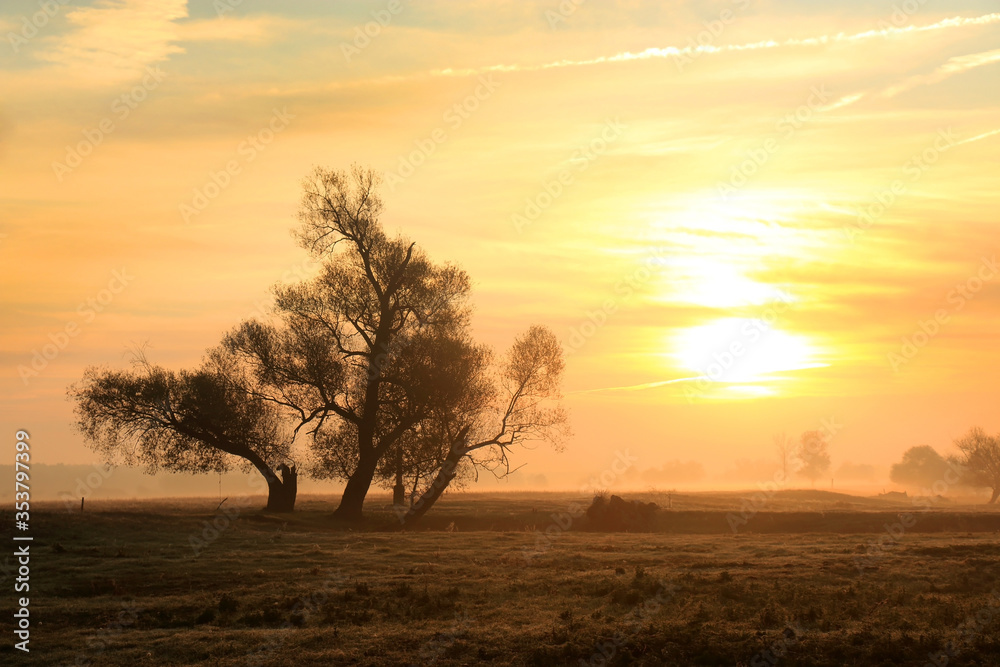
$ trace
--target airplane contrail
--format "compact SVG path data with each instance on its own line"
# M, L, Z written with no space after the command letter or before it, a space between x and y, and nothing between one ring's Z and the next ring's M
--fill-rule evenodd
M970 143L991 137L1000 134L1000 129L996 129L964 140L963 140L956 143L955 145L960 145Z
M609 391L631 391L647 389L682 382L689 382L704 379L710 379L706 376L694 376L696 377L680 378L669 380L652 382L635 385L608 387L567 392L567 394L581 394L602 392Z
M844 42L853 42L893 35L901 35L976 25L988 25L1000 22L1000 13L992 13L977 17L954 17L924 26L891 27L882 29L875 29L853 34L840 33L806 38L792 38L780 41L766 40L744 44L717 46L713 45L652 47L640 52L623 52L613 55L580 60L565 59L536 65L502 64L473 68L448 68L432 70L430 75L463 77L492 72L534 71L568 67L577 67L599 64L684 56L707 53L716 53L798 46L813 46Z
M882 97L891 97L921 85L925 85L937 83L956 74L962 73L972 69L1000 62L1000 49L991 51L971 54L951 58L945 63L929 74L913 76L891 87L882 93Z
M710 382L719 382L718 378L714 379L707 375L698 375L700 376L687 377L629 385L597 388L567 392L567 394L582 394L612 391L639 391L677 383L690 382L696 382L702 380ZM754 378L748 378L740 382L725 382L725 384L742 384L762 382L771 379L781 379L776 373L829 367L827 363L805 364L777 370L759 375ZM990 134L1000 133L999 129Z

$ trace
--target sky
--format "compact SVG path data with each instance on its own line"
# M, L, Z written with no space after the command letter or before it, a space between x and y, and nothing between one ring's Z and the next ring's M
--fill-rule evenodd
M146 343L151 361L176 369L193 366L234 324L265 311L273 283L306 278L316 269L291 237L303 179L314 167L370 166L385 175L383 225L416 240L435 260L460 263L473 277L476 336L502 351L533 322L548 325L563 342L567 360L564 391L574 434L561 454L544 445L518 454L512 486L577 489L593 481L681 484L695 480L655 472L702 467L698 482L708 486L770 479L775 434L823 430L829 435L835 488L883 480L908 447L927 443L945 454L973 424L1000 431L997 334L1000 315L996 181L1000 148L1000 12L987 1L782 2L765 0L572 2L306 2L102 0L62 4L11 0L0 11L0 276L1 432L29 429L36 463L88 464L97 460L74 430L66 390L89 365L124 366L129 347Z

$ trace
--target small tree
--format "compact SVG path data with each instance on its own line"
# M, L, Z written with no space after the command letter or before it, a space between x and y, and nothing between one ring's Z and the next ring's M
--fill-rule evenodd
M890 472L891 481L908 486L931 487L937 480L942 480L949 469L948 462L932 447L925 445L911 447L905 451L900 462L892 465Z
M235 388L221 368L210 364L194 371L173 372L150 364L141 352L134 357L132 369L120 371L88 368L80 382L70 387L68 394L76 403L77 427L91 446L110 462L144 466L149 473L162 469L190 472L225 472L241 461L243 469L254 469L262 475L268 488L267 509L273 511L293 511L297 489L297 474L294 466L287 465L293 438L276 407Z
M798 473L813 483L829 471L831 464L831 460L827 448L827 444L820 431L807 431L802 434L797 454L802 463Z
M955 441L955 445L959 451L958 462L965 470L964 482L972 486L991 489L992 494L988 504L995 504L1000 496L1000 435L990 437L981 427L974 427L964 436Z
M448 408L439 412L428 422L429 447L437 452L437 460L420 493L412 495L410 508L401 519L407 526L420 519L442 495L459 473L463 463L502 476L511 473L509 455L513 447L532 441L550 441L558 447L567 432L567 416L559 403L561 377L564 365L561 346L549 329L535 325L516 341L500 364L493 368L483 363L485 357L481 356L465 378L452 388L466 394L466 399L441 405Z
M783 432L773 436L773 440L778 460L783 476L786 481L789 479L789 468L794 460L796 448L795 442Z

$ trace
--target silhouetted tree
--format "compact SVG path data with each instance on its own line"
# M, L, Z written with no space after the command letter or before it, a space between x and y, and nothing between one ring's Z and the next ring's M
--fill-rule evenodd
M807 431L802 434L797 454L802 464L798 473L813 482L823 476L830 469L831 460L827 450L827 444L820 431Z
M240 461L244 469L254 468L263 476L268 488L267 509L274 511L293 511L297 487L297 471L287 463L293 438L276 406L253 397L235 388L222 368L210 364L193 371L173 372L150 364L141 352L136 355L131 369L118 371L91 367L86 370L81 381L69 388L70 398L76 402L77 427L91 446L110 462L144 466L149 473L159 469L192 472L224 472Z
M317 169L306 182L296 237L307 250L322 261L322 271L315 279L276 288L275 322L246 321L225 338L222 354L249 371L238 384L248 394L292 411L312 436L315 475L347 480L337 515L351 520L360 518L367 493L374 483L393 488L396 501L401 487L410 489L411 498L431 478L449 477L449 483L460 472L448 456L458 432L476 433L493 403L484 371L489 365L489 351L473 342L469 333L469 280L464 271L450 264L434 265L412 241L386 235L378 220L382 207L378 194L379 179L373 172L355 168L349 173ZM510 414L495 435L455 448L462 455L501 448L500 461L506 461L506 448L527 438L527 399L517 398ZM476 458L476 464L490 466L490 455Z
M990 437L981 427L974 427L964 436L955 441L955 445L959 451L958 462L964 469L963 481L968 485L984 488L989 488L992 492L989 504L996 503L1000 495L1000 435Z
M413 425L398 436L378 463L373 483L394 488L401 480L404 491L408 490L411 498L427 477L435 474L440 463L441 414L465 413L469 405L482 401L481 390L476 384L481 376L481 367L489 361L489 350L475 345L465 336L431 335L426 327L400 344L391 364L387 364L383 372L386 396L398 395L398 399L383 406L387 423L396 423L403 414ZM320 477L344 477L356 468L355 429L349 424L330 422L317 432L313 449L316 460L315 474Z
M473 357L467 374L455 388L459 392L454 402L443 404L426 423L428 444L438 453L432 476L426 476L427 482L418 494L412 494L410 507L402 518L404 524L409 525L420 519L441 496L457 476L463 463L477 470L484 469L502 477L511 472L509 455L514 447L533 441L547 441L559 447L567 431L567 417L559 402L561 378L564 366L562 349L554 335L546 328L535 325L516 341L498 365L488 364L488 355L482 351Z
M439 337L468 326L468 276L452 265L433 265L411 241L387 236L378 221L383 206L378 194L379 177L373 172L355 167L350 173L318 169L306 181L296 237L307 250L323 262L322 271L315 279L275 289L278 324L246 322L226 338L224 349L254 370L247 384L256 387L254 394L295 411L328 454L332 446L334 465L326 470L347 481L337 514L346 519L360 519L364 501L379 466L396 443L424 417L427 409L422 391L399 373L402 358L415 356L411 346L417 340Z
M447 437L444 415L467 414L489 402L492 390L484 372L492 361L492 353L487 347L475 345L467 336L463 338L442 338L424 341L423 345L411 344L407 347L409 364L400 364L400 370L410 367L408 384L422 387L425 417L403 436L377 471L376 480L383 485L392 485L394 493L394 505L402 507L412 503L428 479L436 475L442 461L442 443ZM475 477L472 465L458 466L452 486L461 486Z
M773 435L773 440L780 467L785 480L789 480L789 467L793 462L796 450L796 443L784 433Z
M274 499L268 506L292 509L296 476L293 468L282 468L288 479L279 481L270 470L275 459L286 455L302 428L309 436L317 475L347 480L337 515L349 519L360 519L365 498L373 482L391 486L398 499L400 486L411 488L411 515L420 516L461 473L460 463L509 473L508 451L527 440L549 438L566 420L560 409L542 404L558 395L558 380L562 370L561 349L550 331L534 326L518 341L500 369L493 375L490 350L473 342L469 333L469 277L455 265L434 265L412 241L387 235L380 225L379 176L356 166L348 173L317 168L306 182L295 238L322 263L319 276L296 284L276 286L273 318L241 322L210 354L203 370L176 374L144 364L139 372L89 372L76 395L81 402L81 429L106 450L129 453L130 444L143 454L145 464L176 468L222 469L225 454L242 457L265 474ZM286 440L277 439L283 423L289 433ZM280 500L292 489L292 500Z
M892 465L890 472L891 481L901 484L910 486L931 487L937 480L942 480L949 468L948 462L932 447L925 445L911 447L905 451L900 462Z

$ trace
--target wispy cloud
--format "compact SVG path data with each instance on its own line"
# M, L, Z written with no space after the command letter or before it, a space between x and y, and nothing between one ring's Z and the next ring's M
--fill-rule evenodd
M701 380L710 381L706 376L695 376L662 381L651 382L632 385L607 387L567 392L569 394L584 394L615 391L638 391L660 387L672 384L697 381Z
M819 110L826 112L842 108L850 105L860 100L864 97L864 93L855 93L842 97L835 102L825 107L823 107Z
M111 82L131 79L140 73L149 65L166 60L173 54L184 51L177 43L180 37L180 28L176 20L188 17L187 0L101 0L91 7L81 7L67 13L66 17L72 28L49 48L39 53L39 59L70 68L78 75L92 81Z
M578 60L567 59L534 65L512 64L501 64L475 68L454 69L450 68L434 70L431 74L439 76L470 76L490 72L532 71L569 67L577 67L609 63L636 61L686 56L790 47L821 46L833 43L855 42L891 36L1000 23L1000 12L976 17L954 17L924 26L911 26L875 29L853 34L841 33L804 38L792 38L780 41L766 40L742 44L712 45L652 47L639 52L622 52L614 55Z
M944 64L929 74L913 76L887 89L882 95L886 97L891 97L919 86L938 83L954 75L982 66L1000 62L1000 49L996 50L951 58Z
M264 42L272 40L292 29L304 29L302 22L275 16L232 17L228 15L223 22L217 19L207 19L187 21L180 24L179 41L186 42L219 41Z
M961 145L970 143L985 139L993 136L1000 135L1000 129L996 129L958 142L954 145Z

